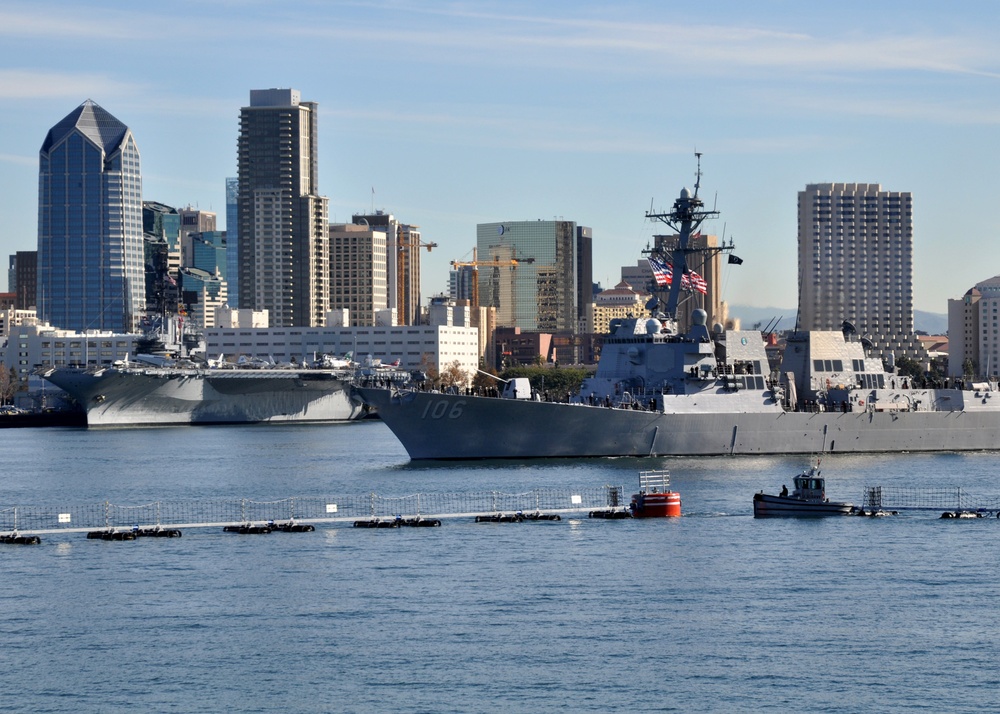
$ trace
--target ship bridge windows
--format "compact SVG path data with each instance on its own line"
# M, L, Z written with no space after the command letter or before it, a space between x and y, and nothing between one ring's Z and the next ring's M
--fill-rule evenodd
M843 360L827 360L813 359L813 372L843 372Z

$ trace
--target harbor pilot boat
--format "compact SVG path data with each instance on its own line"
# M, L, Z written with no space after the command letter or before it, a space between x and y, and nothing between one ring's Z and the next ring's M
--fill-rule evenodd
M825 479L821 477L819 468L815 466L794 477L794 490L789 494L785 486L779 495L771 495L760 492L756 493L753 498L754 516L758 518L765 517L813 517L851 515L855 513L855 508L852 503L828 501L825 494Z

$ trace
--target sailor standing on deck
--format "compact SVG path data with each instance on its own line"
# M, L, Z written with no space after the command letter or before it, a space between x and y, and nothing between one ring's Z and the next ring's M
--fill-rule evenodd
M782 496L780 497L787 497L788 495L788 490L786 485L783 485L780 495Z

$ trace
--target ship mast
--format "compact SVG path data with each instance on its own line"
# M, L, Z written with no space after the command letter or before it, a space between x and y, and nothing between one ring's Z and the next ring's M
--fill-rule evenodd
M696 151L697 165L695 189L693 196L687 188L682 189L679 198L675 200L672 210L668 213L655 213L651 211L645 214L646 219L660 220L678 234L679 239L671 257L673 277L670 286L668 300L665 312L666 316L672 320L676 320L682 282L688 266L687 257L688 253L713 252L730 249L725 246L713 249L690 248L689 244L692 232L697 230L706 219L718 217L719 212L714 210L705 210L703 202L698 195L702 173L700 167L701 153ZM665 260L667 256L659 256Z

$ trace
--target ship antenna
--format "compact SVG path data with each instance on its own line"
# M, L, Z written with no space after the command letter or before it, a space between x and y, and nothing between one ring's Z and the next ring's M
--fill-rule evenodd
M700 167L700 163L702 152L695 151L695 155L697 160L696 180L695 184L694 197L697 198L700 187L700 181L702 176L702 172Z

